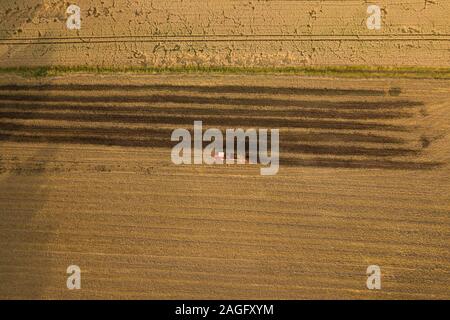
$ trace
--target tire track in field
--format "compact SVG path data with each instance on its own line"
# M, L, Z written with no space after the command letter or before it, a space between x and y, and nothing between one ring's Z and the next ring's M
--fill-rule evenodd
M13 45L17 46L26 45L48 45L105 44L128 43L210 43L251 42L328 42L353 42L357 43L364 42L393 42L414 41L418 42L423 41L442 42L446 42L450 40L450 36L446 34L442 35L426 34L396 34L374 35L306 35L258 35L182 35L172 36L168 35L160 36L153 35L153 36L136 35L128 36L84 36L77 38L76 37L30 38L0 39L0 45Z
M420 121L424 107L423 102L400 98L401 90L397 88L386 90L301 88L250 86L205 86L160 84L154 85L118 85L110 84L74 85L0 85L0 139L21 142L35 142L108 145L113 146L155 148L171 148L175 143L170 140L171 132L177 128L192 128L194 121L203 121L205 127L235 128L282 128L280 147L282 165L360 168L427 169L437 167L440 163L418 160L426 146L420 144ZM333 101L334 96L341 97L341 101ZM302 96L312 96L316 100L306 99ZM350 100L342 101L346 96L354 97ZM261 97L262 93L276 97ZM246 97L234 96L243 93Z

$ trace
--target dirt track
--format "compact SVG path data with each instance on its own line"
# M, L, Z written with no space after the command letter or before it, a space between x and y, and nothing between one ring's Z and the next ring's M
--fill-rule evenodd
M82 65L99 66L242 66L251 67L335 65L400 66L416 66L447 67L450 60L450 25L447 13L450 9L450 2L442 0L415 0L375 1L382 9L382 30L368 30L366 26L368 2L362 0L292 1L271 1L165 0L143 1L109 0L76 0L81 9L82 24L80 30L68 30L66 26L68 2L60 0L30 0L24 1L2 0L0 6L0 67L53 65L76 66Z
M0 298L379 298L449 298L450 249L449 82L428 80L356 80L305 78L290 76L216 76L211 75L95 76L74 75L40 80L0 79L0 284ZM205 127L235 128L242 127L280 128L281 164L279 175L271 177L259 176L259 165L211 166L174 166L170 160L170 132L177 127L192 128L193 120L202 120ZM382 272L382 291L366 290L366 267L372 264L380 265ZM71 264L80 265L82 272L82 290L66 290L66 267Z

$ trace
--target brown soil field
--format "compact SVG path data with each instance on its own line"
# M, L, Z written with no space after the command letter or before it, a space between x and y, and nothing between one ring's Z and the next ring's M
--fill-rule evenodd
M159 67L176 66L290 66L341 65L448 67L450 59L450 22L448 18L450 2L446 0L384 0L374 1L382 8L382 30L369 30L366 25L368 2L363 0L322 0L318 1L290 0L271 1L167 0L140 1L118 0L77 0L76 4L81 8L81 30L68 30L66 26L68 1L59 0L1 0L0 5L0 67L53 65L76 66L82 65L105 66L155 66Z
M450 99L450 81L439 80L306 78L292 75L193 75L171 74L147 75L92 75L74 74L40 79L8 76L0 79L0 298L59 298L244 299L448 299L450 275ZM280 172L274 176L260 176L259 165L173 165L170 156L170 133L176 128L192 128L194 120L202 120L204 127L233 128L280 128ZM68 290L66 268L73 264L80 266L82 273L82 290ZM366 270L369 265L379 265L382 273L382 290L368 290Z

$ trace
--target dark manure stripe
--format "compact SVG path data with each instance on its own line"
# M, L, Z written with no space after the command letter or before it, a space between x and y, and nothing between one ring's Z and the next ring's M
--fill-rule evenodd
M170 147L170 141L157 139L135 139L116 137L87 136L73 135L21 135L15 135L1 134L0 132L0 141L5 141L27 143L54 143L77 144L83 144L96 145L109 146L132 147L137 147L156 148L154 147L166 148Z
M333 159L326 158L304 159L284 158L280 158L280 166L301 167L342 168L357 169L380 169L403 170L427 170L436 169L443 166L444 164L440 162L426 162L404 161L378 160L363 160L343 159L339 158Z
M370 143L393 144L404 144L408 142L405 139L401 138L382 135L371 134L351 133L327 132L319 133L321 132L308 133L304 133L300 132L295 134L291 133L285 134L281 134L284 140L289 141L319 142L335 142L365 142Z
M204 93L234 93L257 94L269 94L273 95L278 94L308 95L329 96L381 96L392 95L391 92L395 92L395 95L399 95L402 91L390 89L389 91L375 89L344 89L322 88L275 87L271 86L250 86L228 85L213 86L195 85L145 84L141 85L137 84L121 85L109 84L44 84L40 85L0 85L0 91L25 91L30 90L51 91L107 91L120 90L131 91L154 90L181 91Z
M92 103L122 103L126 102L133 103L172 103L210 105L227 105L236 106L240 105L251 106L295 107L304 108L349 109L353 110L376 109L402 109L423 106L422 102L406 100L398 101L380 102L354 101L334 102L325 100L319 101L290 100L257 98L240 98L218 97L200 97L181 95L158 95L136 96L66 96L42 95L27 95L22 94L18 95L0 95L0 100L11 101L53 102L73 102L77 103L81 102Z
M32 125L26 124L6 123L0 122L0 130L5 131L31 133L46 133L69 134L75 134L106 135L120 135L134 137L158 137L170 139L171 134L174 129L164 128L139 128L117 127L104 128L90 127L70 127L47 125Z
M132 106L110 105L103 106L93 105L58 105L58 106L39 103L25 104L9 103L4 101L0 101L0 112L4 109L17 109L21 111L72 111L103 112L124 112L135 113L137 112L151 114L166 114L181 115L187 112L190 114L209 115L240 116L252 117L256 114L259 116L284 117L326 118L365 120L375 119L400 119L411 118L415 114L407 112L382 111L358 111L348 112L337 110L265 110L257 109L253 110L240 108L226 109L199 108L195 107L189 108L153 108L150 106Z
M250 126L257 128L278 128L282 127L301 128L327 129L344 130L380 130L389 131L410 132L409 128L402 126L386 124L351 121L318 120L266 118L257 118L253 117L243 118L227 118L222 116L210 117L198 119L198 116L184 115L178 117L172 116L123 115L119 114L99 114L67 113L42 113L20 112L0 112L0 119L45 120L59 120L81 122L105 122L128 123L155 124L167 124L191 127L196 120L202 120L209 126L227 126L231 128L237 128Z
M402 156L415 156L419 154L420 150L409 149L401 148L374 148L362 147L339 145L328 146L324 145L291 144L281 143L280 148L280 152L287 152L303 154L331 155L354 156L374 156L379 157Z
M159 134L148 136L136 135L120 132L111 133L102 131L96 132L93 130L88 131L78 130L61 130L33 132L28 131L16 130L10 134L0 133L2 140L21 142L43 141L53 143L97 144L110 146L114 145L119 146L150 147L161 147L170 148L178 142L171 141L169 136L160 132ZM288 147L282 144L280 147L280 152L284 152L288 151L292 153L299 154L331 155L350 156L354 155L363 156L373 156L377 157L398 156L417 155L419 152L415 150L385 148L387 149L344 146L322 146L300 145L293 146ZM203 141L203 147L206 147L210 142ZM249 148L247 139L246 144L246 151Z
M12 123L2 123L0 120L0 129L4 131L17 131L43 133L44 132L68 133L99 134L105 135L114 134L137 136L147 136L170 137L174 129L164 128L139 128L117 127L106 128L78 127L49 126L43 125L18 124ZM281 133L281 139L288 141L319 142L362 142L388 144L404 144L408 142L401 138L372 134L350 133L328 132L307 132L309 133L300 132L298 133ZM187 128L192 133L192 129Z

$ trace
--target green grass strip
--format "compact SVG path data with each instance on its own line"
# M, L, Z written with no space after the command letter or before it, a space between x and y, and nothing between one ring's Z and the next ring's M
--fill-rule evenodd
M178 73L221 74L287 74L307 76L321 76L336 77L359 78L404 78L427 79L450 79L450 68L407 67L380 67L358 66L344 66L296 67L203 67L191 66L169 67L101 67L79 66L74 67L64 66L45 66L41 67L12 67L0 68L0 74L14 74L26 77L45 77L76 73L112 74L117 73L152 74Z

